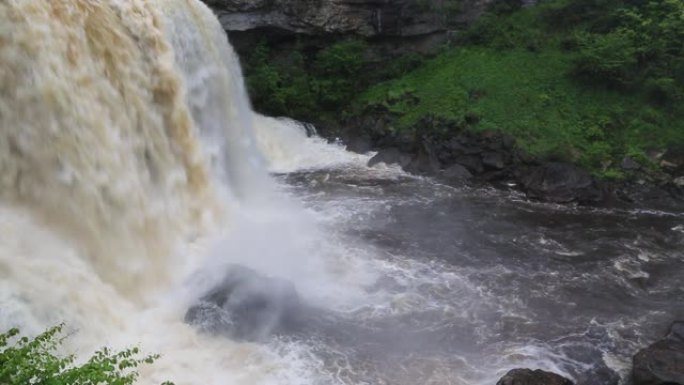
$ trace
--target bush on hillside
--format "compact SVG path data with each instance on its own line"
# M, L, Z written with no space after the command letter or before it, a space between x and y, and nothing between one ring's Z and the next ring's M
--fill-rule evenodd
M632 5L625 5L615 8L612 14L617 21L614 27L607 31L595 32L590 30L581 34L579 41L579 55L576 61L575 74L591 81L635 89L642 89L649 93L653 101L662 104L681 99L684 88L684 15L684 2L677 0L651 0Z

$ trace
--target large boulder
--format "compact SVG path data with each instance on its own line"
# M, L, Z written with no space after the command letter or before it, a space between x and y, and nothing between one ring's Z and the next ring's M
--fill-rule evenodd
M545 201L559 203L582 202L584 203L601 201L603 197L602 191L598 187L595 181L588 172L572 164L557 162L553 162L541 165L525 168L518 171L518 179L523 189L528 197Z
M300 326L300 317L303 308L297 292L293 284L286 280L264 276L253 270L239 265L230 265L222 281L215 287L203 295L187 312L185 316L185 322L197 327L201 330L207 332L226 335L233 339L244 340L259 340L273 334L286 333L296 329Z
M573 385L572 381L555 373L543 371L538 369L537 370L525 369L512 369L497 382L497 385Z
M633 368L632 375L633 385L684 385L684 321L679 321L672 324L669 332L666 337L643 349L636 354L633 359Z

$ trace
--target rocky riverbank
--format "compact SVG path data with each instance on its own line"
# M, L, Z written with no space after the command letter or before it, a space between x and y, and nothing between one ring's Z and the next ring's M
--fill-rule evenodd
M323 128L323 134L332 140L340 138L349 150L361 153L377 150L377 154L370 160L369 165L381 163L400 165L405 171L419 175L433 176L452 184L490 185L499 188L521 190L530 199L558 203L573 203L593 205L663 207L680 207L684 202L684 152L670 149L653 154L648 166L626 156L619 166L623 171L626 178L619 180L599 179L578 165L557 159L543 159L530 155L518 146L514 137L494 131L475 131L464 129L451 122L435 119L423 119L413 130L392 131L393 116L380 110L346 120L339 128Z

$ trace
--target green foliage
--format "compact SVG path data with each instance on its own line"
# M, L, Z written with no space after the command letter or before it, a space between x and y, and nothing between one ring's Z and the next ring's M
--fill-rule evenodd
M282 115L297 116L314 109L316 102L304 64L304 58L299 52L293 51L282 66L271 65L270 50L266 43L262 42L255 49L248 63L249 74L247 78L247 85L254 105L264 112L274 115Z
M416 53L408 53L383 63L376 62L377 58L368 58L369 46L362 40L343 40L312 53L305 54L300 50L293 50L285 57L274 57L266 42L259 43L246 63L246 79L250 95L255 108L261 112L273 115L285 115L298 119L319 121L328 114L337 120L343 111L349 107L351 101L371 85L386 80L402 76L423 64L424 58Z
M309 119L324 111L338 111L368 84L363 70L367 63L365 56L366 43L356 40L345 40L332 45L321 50L311 58L307 58L300 51L292 51L287 58L276 61L272 56L265 41L257 46L247 63L247 83L254 105L263 112L273 115L286 115L297 118Z
M680 100L684 86L684 13L684 2L677 0L652 0L630 5L620 5L611 10L606 11L614 21L610 27L599 31L589 30L583 33L580 39L580 49L576 64L575 72L591 81L618 85L629 88L633 91L643 90L648 93L652 101L662 104Z
M32 339L20 335L19 329L12 329L0 335L0 384L8 385L131 385L137 380L138 374L135 370L140 364L152 364L159 356L153 355L140 358L138 347L119 352L113 352L106 348L97 352L85 363L81 365L76 365L74 356L60 357L55 354L60 344L64 340L61 336L63 325L52 328Z
M633 84L636 73L639 69L638 50L634 31L624 29L620 29L610 33L602 34L579 33L576 37L580 47L580 54L575 63L575 75L586 77L588 81L599 81L606 84L626 87Z
M289 58L275 60L264 44L254 51L247 69L249 86L256 108L267 113L320 121L323 116L338 120L341 114L361 114L369 108L382 107L397 116L397 122L390 130L413 130L428 117L451 121L456 127L474 130L496 130L512 134L528 152L539 156L577 162L605 178L621 177L615 168L626 154L647 167L654 167L644 154L649 150L684 144L684 0L547 0L534 7L522 7L519 0L503 0L494 3L490 10L466 30L456 33L451 47L433 59L411 54L382 63L362 41L341 41L320 50L306 53L293 52ZM460 1L416 0L413 6L457 15Z
M317 55L313 65L315 77L313 83L319 101L323 108L334 109L352 99L362 88L365 82L362 71L365 65L364 55L367 47L364 42L357 40L349 40L340 42L322 50Z
M622 0L550 0L536 7L517 10L496 8L459 36L460 44L405 75L372 87L354 101L358 112L375 105L382 105L398 117L397 129L413 130L427 115L449 120L471 130L497 130L512 134L527 151L538 156L576 162L592 170L602 178L619 178L624 176L616 167L626 154L648 167L654 167L644 154L648 149L661 149L684 142L684 110L681 106L684 83L684 4L681 0L637 1L627 3Z

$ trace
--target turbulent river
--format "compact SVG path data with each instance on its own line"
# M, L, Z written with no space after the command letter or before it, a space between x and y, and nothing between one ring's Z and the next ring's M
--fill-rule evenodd
M305 128L290 120L261 117L250 110L238 61L219 23L207 8L196 0L26 0L0 2L0 330L17 326L31 335L64 321L68 334L63 350L84 358L105 344L118 349L136 345L163 358L141 370L141 384L157 384L169 379L179 385L242 384L491 384L513 367L542 368L570 376L581 384L604 384L627 378L631 355L663 333L670 321L683 317L684 286L684 216L681 210L664 211L580 208L530 203L514 192L447 186L430 179L414 177L388 166L365 167L369 156L347 153L342 146L307 136ZM183 322L184 311L209 287L217 282L228 264L244 264L264 274L292 280L305 303L336 312L331 334L271 337L259 342L240 342L199 332Z

